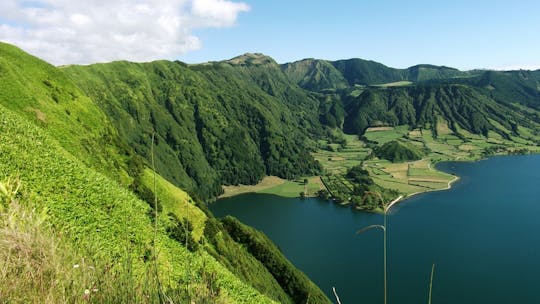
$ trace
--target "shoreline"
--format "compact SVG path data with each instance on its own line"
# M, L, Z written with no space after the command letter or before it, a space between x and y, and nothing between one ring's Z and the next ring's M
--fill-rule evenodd
M229 198L243 194L255 193L262 194L270 194L285 198L299 198L299 196L290 196L264 192L264 191L284 184L288 182L294 182L294 180L288 180L273 176L265 176L258 184L254 185L222 186L222 187L237 188L234 190L228 190L229 194L225 189L225 193L217 197L216 200L227 198ZM455 182L460 180L459 176L431 167L432 163L430 162L428 166L433 170L442 172L454 176L451 180L447 182L447 186L445 188L435 189L427 189L424 191L420 191L409 194L400 195L399 197L392 201L387 209L388 210L395 205L415 196L425 193L450 190ZM514 154L496 154L486 157L482 157L475 159L446 159L438 161L432 164L434 165L441 162L476 162L488 159L492 157L498 157L511 156ZM306 198L317 198L316 193L307 193ZM379 211L368 211L363 209L355 208L356 210L368 212L379 213ZM318 184L328 191L328 189L322 181ZM269 179L273 179L275 182L264 182ZM313 176L312 178L318 178L320 181L320 176ZM532 154L540 154L540 153L529 153Z
M305 198L313 198L318 197L317 191L321 189L326 189L326 187L319 176L314 176L304 177L294 180L289 180L274 176L265 176L260 182L254 185L250 185L222 186L224 193L216 198L216 200L233 197L244 194L254 193L275 195L286 198L300 198L300 193L305 192ZM301 181L301 179L309 179L308 185L304 185ZM314 187L318 187L318 189L314 191Z
M402 195L398 201L393 202L392 206L400 202L403 202L412 197L415 196L426 193L440 191L444 191L449 190L452 188L452 184L460 179L460 177L456 175L452 174L453 178L453 179L449 181L448 180L447 187L439 189L430 189L428 190L415 192L407 195Z

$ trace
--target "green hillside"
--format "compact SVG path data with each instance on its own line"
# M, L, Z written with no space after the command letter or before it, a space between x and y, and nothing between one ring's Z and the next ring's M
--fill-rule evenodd
M468 73L463 72L453 68L442 66L437 66L425 64L417 65L406 69L407 73L407 80L415 82L437 79L445 79L466 76Z
M321 132L316 118L317 104L306 92L288 82L276 63L270 62L270 66L276 66L273 71L257 61L242 61L237 58L230 62L188 66L182 63L161 61L141 64L122 62L84 66L72 66L63 69L100 107L110 118L118 133L140 155L149 160L150 133L156 132L156 168L165 177L177 185L204 199L220 194L222 184L254 184L265 175L276 175L287 179L317 172L318 166L308 152L306 144L307 134Z
M394 140L386 143L374 150L375 155L380 158L388 160L392 162L399 162L420 160L425 154L418 148L410 144L398 140Z
M291 63L283 64L282 69L287 75L291 81L310 91L320 92L326 90L344 89L348 87L353 87L357 85L377 85L401 82L407 81L412 82L417 82L446 79L463 78L479 75L483 71L460 71L456 69L448 67L425 64L417 65L404 69L399 69L388 67L380 63L372 61L355 58L354 59L331 61L311 59L307 59Z
M348 82L338 69L334 67L331 62L323 60L306 59L293 63L289 63L282 65L282 69L292 82L308 90L317 92L329 89L343 89L349 86Z
M85 166L76 158L60 147L56 141L37 128L1 106L0 117L0 171L4 179L9 176L16 176L22 181L25 197L35 203L40 209L47 210L48 221L57 232L70 240L78 255L86 257L88 265L95 268L110 265L111 269L97 269L104 278L106 270L121 276L129 269L134 290L152 282L144 275L147 269L151 269L153 252L158 252L158 263L160 280L167 283L164 287L171 296L184 288L177 283L188 275L193 277L193 289L201 280L200 275L204 272L214 273L219 276L216 284L227 290L235 291L222 296L234 302L252 303L252 301L270 302L268 298L261 295L254 289L244 284L203 251L192 253L167 236L165 222L160 220L157 233L153 233L153 225L147 214L149 207L134 195L106 177ZM152 245L155 236L157 245Z
M504 138L508 138L512 135L519 135L518 126L535 129L539 127L538 121L522 111L505 103L498 102L474 87L450 84L428 84L409 87L397 87L380 89L372 88L366 90L357 97L350 96L345 99L347 116L344 127L345 132L361 134L370 126L387 125L408 125L414 128L421 128L426 129L430 126L436 126L440 118L446 119L451 130L458 134L458 128L464 129L472 133L487 136L489 130L499 134ZM431 128L435 136L437 136L437 128Z
M0 44L1 93L0 98L0 229L4 242L0 243L0 267L11 270L0 273L0 282L16 282L17 290L9 284L0 284L0 293L8 302L19 303L37 302L46 296L49 303L107 302L156 303L166 302L227 303L290 303L301 301L289 288L295 281L276 281L271 270L271 262L284 260L273 244L269 244L272 253L263 260L253 255L229 235L220 221L214 218L202 204L162 176L150 169L153 155L157 158L166 140L183 131L194 134L193 142L198 144L197 129L167 130L159 122L160 108L156 105L146 107L147 99L139 96L140 105L127 103L128 110L141 115L138 119L126 119L124 129L103 104L85 95L62 71L7 44ZM180 183L190 183L192 175L218 172L206 162L198 163L195 158ZM323 303L330 302L315 285L303 285L302 294L320 295ZM137 73L141 65L119 62L119 70ZM189 152L198 151L193 145L184 138L182 147ZM143 130L148 137L135 135L129 128ZM38 281L23 275L24 271L42 277ZM147 68L167 71L167 64ZM286 271L301 273L288 262ZM155 144L151 145L152 131L165 137L156 136ZM153 87L145 87L149 91L133 90L139 94L153 92ZM124 134L138 138L142 143L125 138ZM118 80L118 90L124 92L125 86ZM164 163L155 169L167 171ZM246 168L232 168L245 174ZM200 100L197 106L204 106L204 101ZM212 108L203 113L212 113Z
M126 164L130 158L129 148L123 146L108 118L104 112L59 70L53 66L28 54L11 45L0 43L0 101L5 107L18 113L34 124L43 128L62 144L66 150L75 155L79 155L82 161L111 177L122 182L127 185L131 182Z

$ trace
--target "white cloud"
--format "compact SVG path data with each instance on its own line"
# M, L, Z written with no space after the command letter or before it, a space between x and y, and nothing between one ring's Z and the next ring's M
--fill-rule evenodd
M83 64L124 59L132 61L148 61L158 59L177 59L181 54L201 48L201 41L193 33L194 29L213 27L229 27L234 25L240 13L250 11L247 4L230 0L87 0L83 1L59 0L26 1L22 0L0 0L0 40L17 45L27 51L54 64Z
M237 3L229 1L223 0L193 0L192 7L192 12L194 16L199 17L205 22L212 25L217 26L222 26L232 24L235 22L238 12L245 12L249 10L249 6L244 3Z

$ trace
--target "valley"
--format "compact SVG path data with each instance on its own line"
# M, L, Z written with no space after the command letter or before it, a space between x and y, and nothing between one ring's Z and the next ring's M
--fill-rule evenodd
M164 296L181 303L188 300L224 303L331 303L327 295L283 255L278 246L260 232L232 218L215 218L207 207L218 198L250 192L266 193L276 198L319 197L363 211L380 212L396 197L448 188L455 176L435 170L436 163L448 160L476 160L493 155L540 153L540 71L461 71L451 68L425 65L396 69L361 59L330 61L309 59L282 65L264 54L244 54L229 60L190 65L177 61L130 62L126 61L56 67L9 44L0 43L0 222L8 235L26 235L28 229L36 232L28 248L40 261L13 259L22 239L15 238L0 253L11 269L21 269L40 262L47 277L43 283L60 282L53 287L22 278L17 271L3 273L0 281L19 280L24 292L0 284L0 293L21 302L32 302L33 290L51 290L50 299L75 298L84 284L101 280L99 299L115 299L119 302L160 302ZM71 272L65 269L83 262L98 270L92 275L80 274L80 285L69 285ZM62 243L62 257L53 244ZM17 298L21 294L30 296L29 301Z

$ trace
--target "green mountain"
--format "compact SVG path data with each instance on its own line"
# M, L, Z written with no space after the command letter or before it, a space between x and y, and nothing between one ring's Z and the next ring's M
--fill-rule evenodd
M281 68L291 81L310 91L320 92L324 90L337 90L358 85L375 85L386 84L409 81L410 82L416 82L439 79L447 79L463 77L467 77L481 73L478 71L472 71L464 72L453 68L441 66L437 66L425 64L418 65L404 69L397 69L389 67L377 62L355 58L346 60L331 61L311 59L307 59L282 65Z
M193 199L176 185L213 182L208 189L198 185L188 190L217 189L226 170L237 170L246 180L251 168L241 167L249 160L248 166L260 166L262 175L267 171L293 175L303 169L301 155L309 155L302 139L292 149L293 156L282 154L290 148L281 146L298 138L288 135L299 119L289 113L274 112L265 107L281 106L278 100L245 80L227 81L235 72L214 78L230 85L222 90L212 80L212 73L196 72L181 63L165 62L138 64L123 62L87 67L96 70L96 75L83 71L83 67L56 68L10 45L0 43L0 239L0 258L3 269L0 280L0 293L9 302L40 302L45 295L48 301L77 303L82 301L109 302L160 303L164 301L208 303L291 303L313 301L329 303L324 293L283 257L272 243L266 241L264 259L253 254L218 220L213 217L202 203ZM205 157L213 151L227 157L227 153L237 153L240 159L227 158L232 169L216 170ZM250 94L260 99L260 104L254 105L251 113L234 120ZM283 158L300 165L294 168L272 168L272 157ZM167 168L168 156L172 161L181 159L184 172L174 173ZM256 122L283 127L278 130L246 128ZM286 281L276 279L274 264L294 278ZM219 128L224 128L214 147L199 139L209 140ZM77 74L89 77L89 85L75 84L71 79ZM242 234L260 238L260 233L251 229ZM311 158L306 158L307 167L318 169ZM157 174L161 170L178 179L169 179ZM250 152L249 140L258 140L253 146L255 156ZM238 94L229 97L231 88L240 89ZM227 126L237 128L236 132L226 130ZM154 155L157 173L152 169ZM315 114L312 127L317 130ZM166 107L179 107L170 112ZM236 97L240 105L232 105ZM311 130L307 127L299 136Z
M412 128L431 129L436 137L438 121L443 121L459 137L459 129L486 136L489 130L499 134L504 138L519 136L519 126L537 130L539 125L540 84L538 71L509 71L505 72L476 70L463 72L449 67L426 65L418 65L405 69L394 69L376 62L359 59L340 60L335 62L310 59L282 65L282 69L288 76L290 80L306 89L317 92L320 103L319 121L332 128L339 127L347 133L362 135L368 127L406 125Z
M150 161L149 148L153 131L156 138L155 155L156 169L165 177L177 185L204 199L220 194L222 184L254 184L265 175L275 175L286 178L315 173L319 168L310 155L306 142L308 135L322 132L317 120L318 103L305 91L290 83L273 60L255 55L247 55L229 61L190 66L177 62L160 61L142 64L125 62L67 67L62 69L108 116L120 135L137 153Z
M292 63L289 63L282 65L282 70L292 82L297 84L303 88L312 91L318 92L327 89L343 89L349 87L349 82L344 76L331 62L323 60L307 59L306 59Z
M463 129L474 134L480 134L486 136L489 130L499 134L504 138L508 138L512 135L519 136L518 126L534 129L538 129L539 125L538 121L526 111L505 103L498 102L475 87L453 84L428 84L414 86L386 88L368 88L357 97L349 96L344 99L345 109L347 115L344 125L344 131L352 133L361 134L370 126L385 126L408 125L412 128L431 129L436 137L437 129L432 127L443 121L455 133L459 135L459 130Z
M468 73L460 71L457 69L452 68L443 66L437 66L425 64L417 65L406 69L407 73L407 81L417 82L435 79L446 79L450 78L463 77L467 75Z
M463 82L463 83L472 85L481 89L488 95L499 102L508 104L515 103L521 104L540 110L540 73L529 71L486 71L481 75Z

